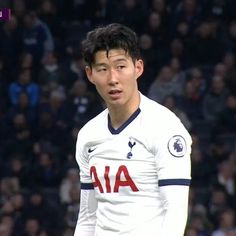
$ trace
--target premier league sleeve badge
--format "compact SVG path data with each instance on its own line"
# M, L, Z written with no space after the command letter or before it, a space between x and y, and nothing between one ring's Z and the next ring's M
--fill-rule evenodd
M185 154L187 150L187 147L185 139L180 135L176 135L172 137L171 137L169 141L168 142L168 149L171 155L175 157L183 157Z

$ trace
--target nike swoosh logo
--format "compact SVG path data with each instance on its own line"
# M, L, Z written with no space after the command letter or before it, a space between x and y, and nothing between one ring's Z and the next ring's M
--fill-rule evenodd
M97 147L93 148L89 148L88 150L88 153L92 153L96 148Z

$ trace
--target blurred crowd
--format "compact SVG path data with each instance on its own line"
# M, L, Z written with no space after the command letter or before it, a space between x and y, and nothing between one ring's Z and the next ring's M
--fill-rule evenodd
M137 32L142 55L145 65L145 72L138 82L142 93L172 110L182 121L193 137L192 154L192 179L189 202L189 216L185 236L236 236L236 74L236 1L232 0L73 0L0 0L0 8L11 8L11 16L9 20L0 22L0 208L0 236L72 236L76 222L80 200L80 184L77 165L74 157L76 136L80 128L90 119L104 109L104 105L93 86L87 81L84 71L84 64L80 52L80 42L88 31L99 25L115 22L123 23Z

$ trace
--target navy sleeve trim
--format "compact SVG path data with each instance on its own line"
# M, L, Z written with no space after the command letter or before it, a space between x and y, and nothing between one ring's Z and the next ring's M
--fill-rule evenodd
M159 186L163 186L174 185L179 185L190 186L191 180L189 179L163 179L158 181Z
M94 187L92 183L81 183L81 189L85 190L94 189Z

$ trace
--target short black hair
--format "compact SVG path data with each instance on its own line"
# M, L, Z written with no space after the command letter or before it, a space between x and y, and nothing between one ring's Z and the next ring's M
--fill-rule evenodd
M113 23L106 26L101 26L87 33L87 37L81 42L81 51L83 58L88 65L91 66L94 64L95 56L96 52L103 50L105 50L108 55L109 50L114 49L124 49L126 53L128 53L131 57L133 61L140 58L140 51L138 43L138 38L135 32L130 28L124 25L117 23Z

